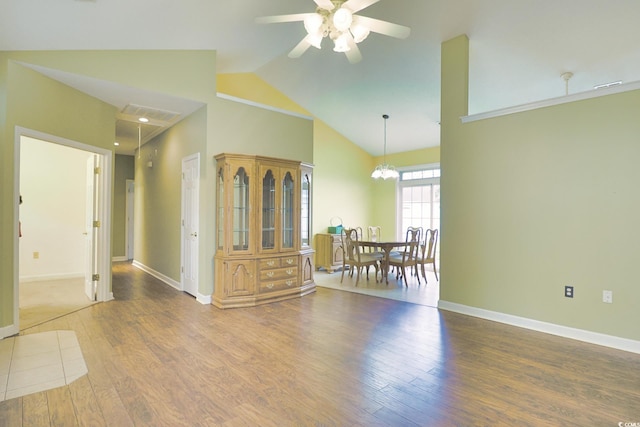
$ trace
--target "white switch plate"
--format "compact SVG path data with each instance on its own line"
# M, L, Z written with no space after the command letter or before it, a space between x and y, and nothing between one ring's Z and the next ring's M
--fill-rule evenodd
M612 303L613 301L613 295L612 291L608 290L603 290L603 292L602 301L605 303Z

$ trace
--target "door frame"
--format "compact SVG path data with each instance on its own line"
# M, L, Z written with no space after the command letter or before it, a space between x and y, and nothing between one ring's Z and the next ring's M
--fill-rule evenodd
M22 137L28 137L81 150L98 155L102 175L97 188L98 196L98 216L101 224L96 233L97 243L97 273L101 278L97 286L97 301L107 301L113 299L111 283L111 257L110 253L111 243L112 174L113 152L109 150L23 127L16 126L14 134L14 197L17 201L20 188L20 143ZM19 217L18 204L14 204L14 228L15 228L13 249L14 257L13 275L14 279L14 325L19 331L19 238L17 233Z

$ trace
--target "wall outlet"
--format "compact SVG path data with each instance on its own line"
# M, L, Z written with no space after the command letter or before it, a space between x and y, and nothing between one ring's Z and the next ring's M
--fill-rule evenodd
M39 252L35 251L37 252L33 252L33 259L39 259Z
M608 290L603 290L602 301L605 303L612 303L613 301L613 296L612 291Z
M565 294L564 292L565 297L572 298L573 298L574 293L574 289L573 286L565 286Z

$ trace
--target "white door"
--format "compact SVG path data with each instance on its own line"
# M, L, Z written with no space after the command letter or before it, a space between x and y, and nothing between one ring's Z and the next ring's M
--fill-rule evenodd
M86 176L85 233L86 240L85 249L85 293L89 299L93 301L97 300L97 281L95 275L97 271L97 224L96 220L97 214L97 198L98 181L99 155L93 154L87 159Z
M185 292L197 297L198 285L198 257L199 207L199 190L200 168L200 158L199 153L182 159L182 275L182 287Z

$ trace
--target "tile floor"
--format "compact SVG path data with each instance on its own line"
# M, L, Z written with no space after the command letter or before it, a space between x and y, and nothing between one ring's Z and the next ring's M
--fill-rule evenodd
M342 274L341 270L330 273L322 269L314 273L314 279L317 286L363 294L384 298L408 302L416 304L437 307L440 292L439 283L435 278L435 274L431 271L427 269L426 273L427 279L426 285L422 277L419 285L415 276L411 276L406 285L402 279L396 281L394 273L389 274L389 281L388 285L384 282L375 282L373 275L373 270L371 270L369 281L366 280L366 276L362 276L356 287L356 277L349 277L347 270L345 273L343 283L340 283ZM380 274L377 279L380 280Z
M76 335L74 331L51 331L7 338L0 341L0 401L6 400L70 384L88 372Z

